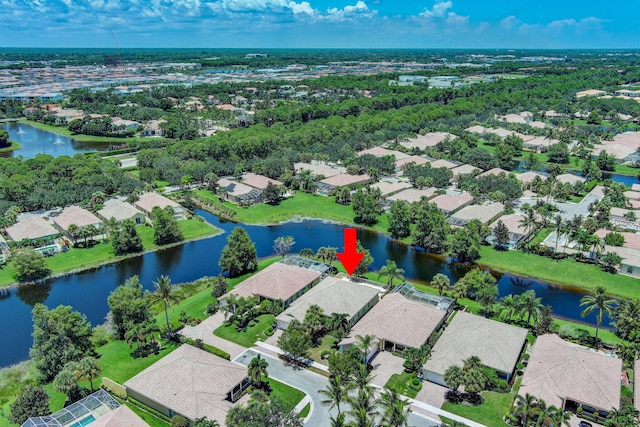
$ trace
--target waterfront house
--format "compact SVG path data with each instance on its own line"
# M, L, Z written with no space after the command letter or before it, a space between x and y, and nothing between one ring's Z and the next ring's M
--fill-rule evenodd
M169 207L173 209L176 219L185 219L187 211L184 207L174 201L154 192L148 192L142 194L134 204L134 206L143 211L147 217L150 217L153 208L158 207L162 209Z
M56 228L61 232L69 236L68 228L72 225L74 225L80 228L91 226L99 227L102 222L99 218L89 211L78 206L70 206L65 208L56 216L52 217L53 222Z
M428 187L430 188L422 189L410 188L399 192L387 197L386 200L390 203L397 201L403 201L407 203L420 202L424 198L428 200L434 197L438 190L436 187Z
M498 221L502 221L509 231L509 240L508 247L516 247L522 240L527 238L532 231L523 226L522 223L524 216L519 214L514 213L514 214L503 215L492 223L489 227L493 231L497 225ZM492 234L487 240L490 242L494 242L494 238Z
M218 195L227 200L233 203L251 205L262 201L262 191L231 179L225 178L220 178L217 183L218 185Z
M121 201L117 199L109 199L104 202L103 208L97 211L97 215L105 221L109 221L113 217L116 222L120 223L126 220L133 220L137 224L143 224L145 221L145 217L144 213L137 209L129 203Z
M472 195L468 192L464 192L458 195L446 194L439 195L434 198L429 202L435 203L438 208L442 211L445 216L451 215L451 214L472 203L474 199Z
M283 186L283 183L265 176L249 172L242 174L242 182L247 185L251 187L255 188L259 190L265 190L270 182L274 186L280 187Z
M371 182L371 178L368 174L356 175L342 174L331 176L318 182L318 192L323 195L327 195L334 189L352 185L356 186L363 185L367 184Z
M60 232L40 216L34 215L25 217L18 221L13 225L5 229L6 232L9 238L15 242L41 240L53 240Z
M502 215L504 211L504 204L497 202L495 203L491 203L480 205L469 205L461 209L452 215L447 219L447 223L453 226L463 227L472 220L475 219L479 220L482 224L486 225Z

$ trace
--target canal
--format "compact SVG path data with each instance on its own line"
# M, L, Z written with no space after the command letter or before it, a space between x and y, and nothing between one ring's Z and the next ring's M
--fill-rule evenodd
M31 309L35 303L43 303L52 308L61 304L68 305L85 314L93 325L103 323L108 310L107 297L112 290L133 275L138 274L145 287L151 289L153 280L162 274L169 275L174 283L188 282L204 276L210 276L219 274L218 259L226 238L225 234L216 237L192 242L83 272L49 280L43 284L23 286L0 292L0 339L5 345L0 354L0 366L6 366L27 358L32 341ZM397 242L381 234L358 229L358 237L366 248L370 250L375 261L372 268L377 270L389 259L395 260L399 267L405 269L405 277L422 282L430 281L436 273L444 273L454 282L468 272L468 267L446 261ZM298 223L291 222L275 226L257 226L243 225L255 243L259 258L273 255L273 242L278 236L292 235L296 241L294 252L308 247L315 251L322 246L334 246L342 250L343 232L344 226L321 221L305 221ZM552 304L555 315L574 320L595 324L595 315L581 320L579 302L581 293L535 280L507 274L497 275L500 295L519 294L532 288L545 304ZM204 211L198 211L206 220L228 233L236 226Z

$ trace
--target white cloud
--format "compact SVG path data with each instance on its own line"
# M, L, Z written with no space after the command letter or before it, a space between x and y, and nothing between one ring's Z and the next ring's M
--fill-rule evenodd
M428 18L441 18L445 16L447 11L453 7L453 1L440 1L434 4L431 10L427 9L426 8L424 12L420 13L420 16Z
M469 16L464 16L458 15L454 12L449 12L447 16L446 21L447 26L452 27L458 27L467 25L469 22Z
M377 15L377 11L373 10L370 10L365 2L360 0L354 5L348 5L341 9L336 8L336 7L328 9L326 14L323 17L329 20L341 21L356 17L362 17L369 18Z
M314 15L316 12L316 10L312 8L309 2L304 1L300 3L297 3L293 1L290 1L287 6L290 10L291 9L294 14L301 14Z
M519 24L520 22L514 15L510 15L500 21L500 23L501 27L507 30L509 30L513 28Z

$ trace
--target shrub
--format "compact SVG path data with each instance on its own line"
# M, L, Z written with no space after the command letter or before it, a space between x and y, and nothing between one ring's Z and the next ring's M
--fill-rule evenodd
M564 339L574 339L578 337L577 333L575 329L572 325L568 324L563 324L560 328L558 332L560 336Z
M416 377L414 377L411 381L412 385L417 386L421 385L420 384L420 380Z
M207 315L211 315L215 314L218 310L218 304L216 303L211 303L213 304L208 304L205 312L206 312Z
M99 347L105 345L113 339L113 334L103 325L97 325L93 330L91 340L95 347Z
M274 333L274 331L272 327L270 327L264 331L264 334L267 336L272 336Z
M476 406L482 404L484 400L482 396L478 393L472 392L468 392L470 393L464 393L464 400L471 405Z
M204 350L208 352L223 358L227 360L230 360L230 355L226 352L213 346L206 344L204 344Z
M190 427L190 423L188 419L182 416L183 415L175 414L171 419L171 427Z
M464 402L463 393L459 391L455 390L448 390L445 394L445 400L453 404L459 404Z
M331 352L328 350L323 350L320 354L320 358L323 359L323 360L328 358Z
M511 390L506 380L499 380L498 383L496 392L497 391L501 393L507 393Z

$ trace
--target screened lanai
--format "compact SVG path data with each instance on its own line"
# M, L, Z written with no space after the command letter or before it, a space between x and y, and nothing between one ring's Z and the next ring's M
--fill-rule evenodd
M37 417L30 418L23 423L21 427L83 427L88 425L103 415L121 406L120 403L102 389L72 404L49 416Z

